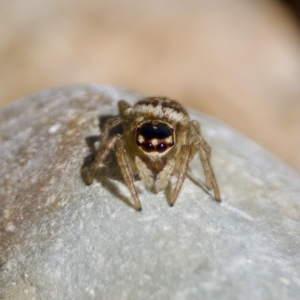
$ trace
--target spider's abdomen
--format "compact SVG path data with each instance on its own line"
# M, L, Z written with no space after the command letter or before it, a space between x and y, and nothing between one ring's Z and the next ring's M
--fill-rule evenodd
M163 153L170 149L170 148L174 146L175 140L174 133L174 129L168 124L163 122L155 121L151 121L141 125L141 126L137 128L136 135L136 142L139 147L145 152L150 153Z

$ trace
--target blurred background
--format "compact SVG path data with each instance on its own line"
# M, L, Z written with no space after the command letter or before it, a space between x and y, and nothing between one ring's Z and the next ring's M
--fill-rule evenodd
M95 83L118 86L146 95L163 95L177 100L186 105L224 121L274 153L300 173L300 25L299 19L300 6L298 0L283 1L269 0L99 0L43 0L0 0L0 107L27 95L58 86L77 83Z

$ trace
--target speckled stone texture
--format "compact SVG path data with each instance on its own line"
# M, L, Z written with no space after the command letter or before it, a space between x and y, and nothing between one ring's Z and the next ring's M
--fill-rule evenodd
M212 162L220 188L223 201L220 205L211 199L194 181L187 178L174 208L168 206L163 193L155 194L145 190L140 182L136 182L143 208L143 212L136 212L125 203L130 196L121 179L113 154L92 185L87 187L83 182L80 173L83 161L91 152L90 141L100 134L99 118L117 114L117 100L124 99L132 104L142 97L122 89L93 85L65 87L47 91L19 100L0 111L0 162L0 257L1 261L0 282L0 299L231 299L300 299L300 177L272 155L224 124L196 112L190 112L192 117L201 123L204 136L212 147ZM190 167L191 177L199 181L204 180L200 162L195 158Z

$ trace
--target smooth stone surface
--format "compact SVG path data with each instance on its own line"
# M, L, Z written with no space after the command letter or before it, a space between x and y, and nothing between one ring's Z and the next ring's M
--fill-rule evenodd
M187 178L174 208L167 205L164 194L154 194L144 189L140 182L136 182L143 208L143 212L136 212L126 204L125 198L130 199L129 192L122 183L113 155L105 168L98 172L97 178L91 186L85 186L80 175L80 169L84 159L91 152L85 138L99 135L99 117L117 114L117 100L124 99L132 103L142 97L122 89L93 85L84 85L58 88L27 97L4 108L0 113L0 200L0 257L1 261L0 284L0 298L5 299L233 299L300 299L300 177L276 158L232 129L209 117L192 111L190 116L201 123L204 136L212 147L212 161L223 199L221 204L214 201L197 185ZM200 163L196 158L191 164L191 174L200 181L203 177Z

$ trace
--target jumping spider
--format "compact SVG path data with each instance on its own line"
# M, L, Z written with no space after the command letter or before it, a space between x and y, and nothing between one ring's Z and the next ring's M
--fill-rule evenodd
M203 138L200 131L200 125L195 121L191 121L186 110L177 102L166 98L156 97L151 97L138 101L132 108L124 99L118 102L120 115L107 121L100 139L100 145L88 173L86 181L88 185L92 184L94 178L97 170L112 149L116 153L117 161L126 185L130 192L134 201L133 207L139 212L141 209L141 204L134 183L134 175L138 175L147 189L155 187L156 191L160 191L165 190L170 183L170 177L173 175L178 175L177 182L169 200L169 205L173 206L185 179L188 168L190 162L198 151L204 170L206 178L206 186L214 191L215 200L220 201L220 195L218 187L210 162L210 158L211 148ZM123 126L123 134L119 134L109 137L110 130L118 126Z

